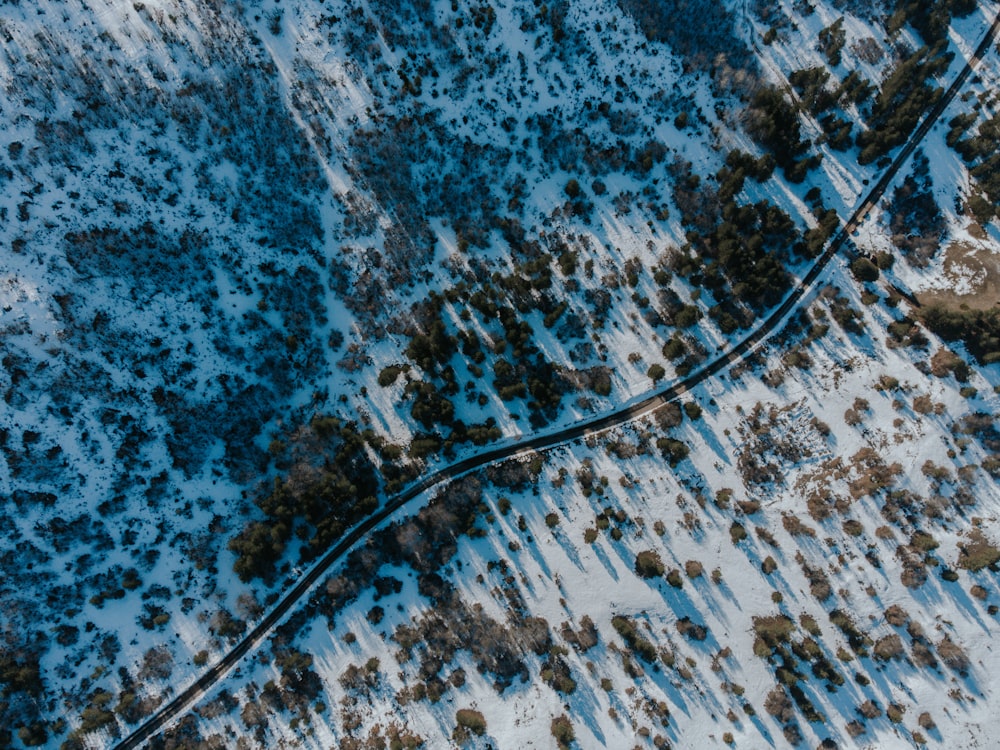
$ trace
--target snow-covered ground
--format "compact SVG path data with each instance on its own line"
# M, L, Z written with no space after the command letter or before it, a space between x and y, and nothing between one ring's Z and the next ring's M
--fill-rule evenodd
M952 429L968 413L997 411L994 383L977 374L968 383L984 395L964 398L953 378L927 378L910 350L888 350L872 337L849 337L835 325L805 349L813 364L807 369L784 367L781 348L771 347L759 368L713 382L685 396L703 410L667 432L691 446L690 457L672 468L658 451L656 419L549 452L539 476L521 489L482 480L481 538L460 537L440 571L452 594L444 596L414 569L378 552L406 535L407 518L377 539L360 576L357 560L342 575L361 581L395 578L402 584L398 593L367 587L343 607L330 609L322 588L309 607L324 614L296 619L293 642L288 631L220 688L246 706L268 701L265 683L284 684L274 657L290 645L311 655L320 690L308 706L269 713L267 736L311 747L347 746L385 734L389 720L436 747L447 745L460 708L480 710L487 732L470 746L552 747L551 721L565 714L581 747L631 747L664 738L674 747L787 747L799 732L808 748L830 738L841 747L988 746L998 699L992 676L1000 665L991 645L1000 627L995 573L962 569L958 550L978 533L997 540L1000 491L982 467L984 447ZM526 675L499 692L475 643L461 642L447 650L448 631L461 640L470 622L453 618L459 605L488 618L516 644ZM811 722L772 698L781 666L798 671L798 686L820 716ZM787 658L760 656L759 618L790 617ZM611 625L614 617L628 617L656 650L649 662L634 653ZM235 711L197 724L204 738L249 730ZM523 615L544 619L552 641L541 654L533 654ZM560 657L576 687L564 694L546 684L543 673ZM637 576L636 558L652 550L675 579ZM771 466L771 482L747 482L747 451ZM596 644L583 650L563 629L581 630L587 617L596 627ZM411 692L436 677L448 684L438 699L413 700ZM676 624L686 616L707 630L702 641L681 634ZM371 657L379 660L370 684L350 679ZM883 310L871 306L863 318L870 331L885 323ZM810 659L841 676L824 678L811 670ZM860 307L847 279L836 274L827 281L840 284ZM783 382L768 387L761 374L781 371ZM335 573L327 590L342 592L343 580ZM856 643L835 622L853 623ZM406 633L430 618L422 637Z
M490 381L506 333L495 321L470 311L460 292L510 274L535 253L576 252L576 272L551 262L552 300L567 307L551 328L539 308L520 312L544 358L578 373L605 367L611 391L567 393L544 429L552 430L623 404L651 389L650 365L676 371L660 350L675 330L657 318L668 299L706 311L721 299L667 269L688 238L673 194L679 159L710 187L731 149L762 153L745 131L738 86L724 94L725 61L705 67L645 36L613 0L580 3L262 2L222 4L37 0L0 9L0 185L0 327L3 337L0 415L3 601L0 680L16 688L6 709L12 742L105 746L218 657L300 569L294 539L272 582L241 583L226 545L258 511L253 502L282 472L280 445L318 414L334 414L404 448L423 427L412 416L404 382L423 376L416 367L387 388L378 384L382 368L404 363L417 309L432 292L456 291L441 307L447 331L473 330L485 345L480 375L460 352L450 359L460 385L454 416L470 425L493 419L504 440L537 431L525 400L503 401ZM317 623L305 627L293 646L313 655L327 711L272 714L261 744L299 737L307 715L314 745L346 744L340 678L348 662L379 658L382 678L357 734L395 717L434 747L447 742L458 706L477 705L497 746L549 745L552 716L567 714L582 746L629 746L644 725L682 747L731 734L739 747L779 742L781 730L762 709L774 672L752 654L754 614L813 612L829 652L840 637L826 614L835 606L805 598L796 548L816 567L844 554L831 573L853 597L836 605L875 618L866 629L887 635L878 608L899 601L937 644L946 633L974 656L967 679L890 662L871 690L883 708L894 699L909 707L900 726L879 718L858 741L902 742L926 700L939 728L922 734L954 747L991 710L986 639L995 618L966 593L974 577L994 597L986 572L901 587L894 542L876 536L881 499L863 498L849 505L861 536L807 520L803 500L867 447L903 472L893 480L935 507L965 488L978 504L964 523L945 509L933 522L942 564L954 567L957 543L979 517L990 540L995 484L983 471L957 469L983 460L982 448L951 431L963 414L995 412L993 365L962 385L913 369L937 350L888 349L883 329L905 309L863 303L844 268L835 264L823 279L865 315L866 334L847 334L828 318L829 332L802 348L810 370L791 369L778 386L777 349L767 367L717 379L697 395L705 414L670 433L692 446L690 457L671 472L655 447L636 457L578 445L549 455L538 485L527 491L484 489L488 506L505 494L513 505L477 541L461 537L449 577L464 601L504 624L511 603L493 598L499 575L488 561L506 557L529 615L545 617L559 645L558 625L591 616L601 637L590 652L525 656L529 677L499 694L460 650L467 679L435 704L396 695L416 683L412 664L389 669L397 647L381 638L428 607L405 566L381 625L369 627L370 590L337 615L332 637ZM995 220L980 228L961 206L972 193L967 166L945 142L949 120L981 101L972 130L996 112L997 60L992 54L923 145L927 184L941 212L941 246L965 242L993 254L1000 239ZM760 78L783 89L792 71L825 64L815 37L840 17L839 4L775 4L767 21L742 3L726 3L739 45L755 46ZM846 217L879 169L820 143L823 162L798 185L776 172L763 183L745 180L739 203L772 202L802 230L815 224L806 195L820 187L824 204ZM746 486L736 469L749 414L756 402L783 410L777 425L818 452L781 463L784 483ZM857 70L877 84L917 36L905 27L891 40L867 11L845 15L846 43L835 76ZM650 624L646 637L679 653L673 666L630 681L611 647L616 613ZM842 735L862 688L851 686L856 659L839 693L808 692L830 726L799 723L809 740ZM937 253L922 268L900 259L885 277L914 292L968 282ZM634 578L634 556L655 548L669 568L699 559L706 573L679 589ZM939 82L945 86L987 27L997 6L984 2L948 34L955 58ZM888 204L893 189L854 239L863 250L896 252ZM596 513L609 504L628 513L621 539L582 540ZM560 657L570 666L578 691L563 698L537 679L544 661ZM684 332L689 348L713 353L731 340L708 316ZM737 500L766 500L739 546L728 540ZM232 693L265 684L276 668L259 656L226 685ZM751 527L774 528L780 573L759 574L761 544ZM201 711L204 735L228 725L249 743L251 721ZM586 497L572 478L587 457L610 485ZM654 729L640 702L646 694L670 704L671 726ZM708 626L708 640L691 643L673 625L683 611ZM786 511L817 527L817 536L791 539L779 521ZM645 168L627 166L650 143L666 149ZM928 459L955 479L935 484L922 471ZM869 391L883 373L900 380L902 390ZM587 209L567 203L569 180L578 180ZM830 436L802 427L811 415L830 425ZM728 509L713 506L716 491L734 489ZM804 116L803 136L818 139L820 125ZM863 567L869 542L884 567ZM724 680L746 686L744 697L718 687ZM974 700L947 698L952 681ZM862 123L863 106L848 105L844 114ZM781 27L771 45L759 42L772 24ZM479 450L469 443L454 447L455 459ZM551 486L561 467L570 473L562 488ZM788 257L793 274L807 268L802 258ZM682 529L687 512L701 528Z

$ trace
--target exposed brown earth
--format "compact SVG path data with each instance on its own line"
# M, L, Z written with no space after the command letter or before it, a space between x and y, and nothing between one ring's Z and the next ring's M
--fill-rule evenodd
M921 305L937 305L947 309L966 310L986 310L1000 304L1000 257L984 246L967 242L954 242L946 248L942 271L950 284L950 289L929 290L920 292L916 295ZM956 288L969 288L960 292Z

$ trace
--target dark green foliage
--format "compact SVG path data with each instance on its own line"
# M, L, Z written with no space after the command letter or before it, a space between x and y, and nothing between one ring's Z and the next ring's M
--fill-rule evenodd
M976 135L964 140L955 142L956 149L971 166L970 174L986 194L988 201L977 195L970 196L968 201L970 209L980 223L986 223L997 216L997 207L1000 203L1000 151L997 147L1000 142L1000 115L995 115L978 126ZM976 116L970 113L969 120L960 120L961 116L952 121L953 127L952 133L961 133Z
M672 467L686 459L691 449L682 441L672 438L659 438L656 442L657 448Z
M440 318L432 322L427 333L417 333L411 340L404 353L426 373L435 373L439 365L447 364L456 349L456 340L448 335L443 322Z
M836 93L838 101L842 101L859 104L863 103L871 94L875 90L872 84L866 79L862 78L860 74L856 71L851 71L844 79L841 83Z
M459 245L485 247L499 201L493 193L490 168L510 159L510 153L500 146L457 133L440 119L437 111L425 109L414 115L407 107L399 111L386 110L381 115L377 126L359 127L353 131L347 145L350 157L344 163L354 179L368 187L382 207L391 213L405 232L386 245L386 267L392 283L404 283L415 268L421 268L428 260L427 248L433 248L434 238L428 220L440 216L448 217L459 238ZM422 19L387 18L380 31L404 49L415 42L406 36L426 28ZM402 80L407 90L419 89L419 84L408 76ZM385 13L395 15L411 6L401 2ZM367 45L367 36L359 26L357 36L366 38L360 45ZM356 59L369 58L359 48Z
M683 407L684 411L688 418L694 421L699 419L702 414L702 407L697 402L691 401L684 403Z
M396 381L400 373L405 371L407 366L390 365L381 370L378 377L378 382L381 387L389 387Z
M861 150L858 157L859 164L868 164L905 142L922 116L942 95L943 91L928 81L946 69L952 56L950 52L923 47L898 65L883 84L872 106L870 121L870 129L858 134L857 145Z
M963 17L974 11L976 6L974 0L901 0L889 21L888 26L889 31L893 32L901 27L903 23L908 23L919 33L925 44L931 45L946 41L951 17Z
M679 328L688 328L696 324L702 317L702 311L693 305L683 305L674 316L673 321L674 325Z
M86 733L95 731L114 722L115 718L113 713L107 707L114 696L108 692L98 690L89 695L89 705L82 711L80 731Z
M485 733L487 725L485 718L481 712L471 709L459 709L456 713L456 725L464 728L481 737Z
M984 225L993 220L997 214L997 205L977 194L971 194L967 201L967 208L977 222Z
M640 634L635 623L626 616L617 615L612 618L612 625L633 652L646 662L650 664L655 663L657 655L654 645Z
M772 86L761 86L755 94L745 115L747 133L758 143L770 151L788 179L793 182L802 182L807 171L818 164L818 160L802 158L811 143L801 138L801 126L798 114L792 104L780 90Z
M744 174L761 183L769 179L773 173L775 162L771 155L765 154L757 158L748 153L735 148L727 154L726 164L734 175ZM735 190L733 195L740 191Z
M832 66L840 65L841 59L841 52L846 40L846 34L843 28L843 17L839 17L834 23L820 31L818 38L818 44L819 48L827 58L828 63Z
M747 538L747 532L745 528L741 523L734 521L730 528L730 535L732 543L736 544Z
M559 655L555 655L543 664L540 673L544 682L552 687L555 691L564 695L570 695L576 690L576 681L572 678L569 666L563 658Z
M30 695L39 695L42 691L42 683L38 665L38 656L25 651L13 651L5 648L0 653L0 681L4 686L4 692L24 692Z
M929 161L921 151L914 156L914 170L894 191L889 207L890 219L889 223L893 243L902 251L909 262L916 267L925 267L938 249L940 241L946 227L944 218L935 200L929 174Z
M448 436L448 442L452 444L470 442L477 446L481 446L499 439L503 434L496 425L495 417L490 417L483 423L468 425L459 420L451 423L451 432Z
M977 528L970 536L970 541L959 543L960 551L958 562L959 567L972 572L976 572L986 568L995 572L1000 561L1000 549L989 542Z
M44 745L48 740L48 733L45 725L41 722L35 722L29 725L18 728L18 737L26 747L34 747Z
M577 268L578 252L566 248L558 255L557 262L563 275L568 276L573 276Z
M406 385L405 393L412 397L411 416L425 428L429 430L436 424L448 425L452 424L454 417L454 406L448 399L441 395L440 391L433 384L421 381L412 381Z
M826 209L819 207L815 211L819 224L815 227L807 230L802 236L802 240L794 244L794 249L797 254L807 258L816 258L822 251L827 242L840 225L840 218L832 208Z
M850 306L846 298L838 294L830 300L831 314L840 327L846 331L858 335L864 335L864 328L861 322L861 313Z
M819 123L825 133L820 142L825 142L835 151L845 151L850 149L854 143L852 122L834 113L826 113L819 118Z
M928 306L920 310L922 322L933 332L947 341L962 341L971 355L981 364L989 364L1000 361L1000 310L995 309L981 310L951 310L938 306Z
M836 104L836 95L825 86L831 76L824 67L818 66L817 67L794 71L789 76L789 82L798 94L800 99L807 109L813 116L817 116Z
M879 269L874 263L867 258L862 256L855 259L850 266L851 271L855 279L860 282L875 282L879 277Z
M500 398L506 401L529 397L528 407L531 411L530 420L534 427L544 426L557 412L566 387L565 382L558 374L556 366L549 362L533 343L533 331L530 325L519 319L514 311L508 308L499 308L497 312L505 331L503 350L510 349L514 361L501 358L494 365L494 386Z
M675 624L676 628L681 635L695 641L703 641L707 638L708 630L705 625L692 621L689 616L683 616L677 620Z
M731 285L732 297L758 312L777 303L786 293L791 279L782 265L788 249L795 244L797 233L793 222L782 210L764 200L755 204L739 206L733 201L721 207L720 220L705 236L688 233L704 266L689 278L694 282L699 282L724 299L717 314L727 313L734 316L741 325L749 323L746 314L721 294L727 282Z
M824 722L825 718L815 707L805 694L801 686L797 684L791 684L789 687L789 693L807 721L814 723Z
M675 360L684 356L687 351L687 347L682 338L675 333L664 345L662 349L662 353L665 358L669 360Z
M304 450L318 466L298 465L287 478L276 478L271 491L257 498L256 502L266 516L266 520L249 522L227 546L238 556L233 568L243 581L248 581L255 577L270 577L294 531L309 541L303 553L307 557L322 551L348 527L372 511L378 505L375 497L378 487L375 469L367 455L363 440L352 423L344 424L334 417L314 419L309 432L293 450Z
M970 141L965 141L963 146L959 145L961 138L976 121L977 117L976 112L969 112L957 115L948 122L949 131L946 137L946 142L949 147L956 148L965 157L965 149Z
M695 0L685 3L671 3L654 0L618 0L619 7L631 16L649 41L666 42L675 53L681 56L686 70L708 71L718 64L720 59L733 68L753 66L751 55L736 26L736 20L725 5L711 0ZM691 18L697 18L699 23L691 23Z
M756 633L772 651L778 648L781 644L789 642L791 634L795 631L795 622L785 615L775 615L773 616L761 617L757 616L753 617L754 629Z
M293 647L286 650L276 651L274 663L281 671L280 685L284 689L300 697L315 701L322 689L322 684L317 673L311 669L313 662L313 657L309 654L297 651Z
M909 317L905 316L899 320L892 322L887 327L889 347L905 346L919 348L925 348L929 343L921 328Z
M867 646L871 645L872 641L868 636L858 629L853 620L849 614L840 609L835 609L829 613L830 621L847 637L848 643L854 652L864 656L867 652Z

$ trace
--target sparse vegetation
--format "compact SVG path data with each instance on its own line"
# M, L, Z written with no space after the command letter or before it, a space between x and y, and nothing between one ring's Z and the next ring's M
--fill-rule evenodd
M452 737L461 742L460 736L469 733L479 736L485 735L487 726L485 718L482 713L473 709L464 708L457 711L455 719L456 723L456 727Z
M251 8L170 0L6 13L1 26L10 113L0 154L5 239L0 430L4 625L0 646L0 746L79 748L122 739L241 639L359 523L365 530L232 677L151 743L155 748L335 744L348 750L508 743L512 706L533 684L566 712L550 721L555 744L698 746L704 729L727 745L835 740L954 742L969 712L929 704L941 727L895 687L954 679L948 700L990 710L992 655L960 640L971 622L994 634L999 558L991 482L1000 476L1000 440L990 365L1000 360L1000 325L989 303L993 270L952 266L953 255L985 256L995 235L1000 192L994 61L988 54L955 99L933 170L919 149L855 234L841 237L840 257L767 339L725 354L773 311L840 230L854 187L866 194L947 85L958 35L983 27L971 0L719 4L618 0L618 16L559 0L530 4L366 2ZM426 479L502 440L505 446L572 423L581 439L423 487ZM649 417L608 432L601 417L709 366L710 380L671 389ZM920 292L948 250L937 287L958 279L976 295ZM425 489L375 528L364 522L377 507ZM774 678L735 685L751 651ZM610 721L581 715L599 685ZM685 707L684 721L670 723L666 698Z
M646 550L637 554L635 561L635 570L638 575L643 578L657 578L663 576L666 569L658 553L652 550Z

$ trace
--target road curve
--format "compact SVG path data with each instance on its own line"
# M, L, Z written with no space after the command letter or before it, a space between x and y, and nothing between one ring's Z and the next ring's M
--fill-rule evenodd
M754 347L769 337L812 288L820 274L881 197L899 170L952 100L993 42L1000 27L999 12L976 51L911 136L875 185L863 199L796 287L762 324L732 348L683 380L613 412L547 434L523 438L509 444L492 448L437 470L393 497L375 513L354 527L298 580L265 617L230 651L188 687L117 745L113 750L130 750L137 748L167 727L229 672L249 652L255 649L267 638L271 631L309 591L319 579L359 541L397 510L429 489L492 463L551 448L602 432L649 414L739 361L745 360Z

